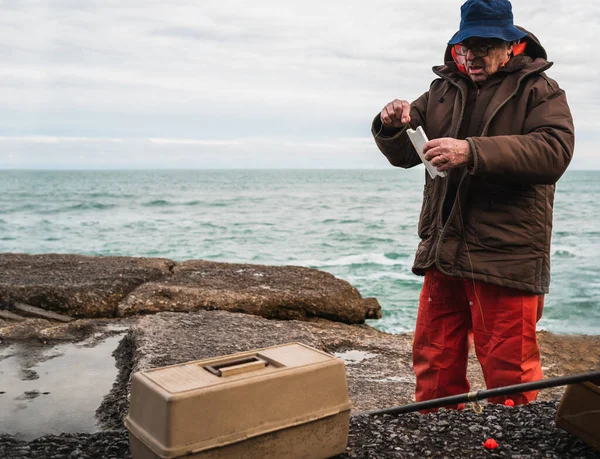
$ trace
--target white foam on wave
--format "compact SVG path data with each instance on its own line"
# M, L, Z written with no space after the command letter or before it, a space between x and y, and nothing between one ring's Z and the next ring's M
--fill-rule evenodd
M422 283L423 279L422 277L418 276L411 272L376 272L360 278L365 281L373 281L385 279L396 280L400 280L418 284Z
M578 251L575 247L562 245L554 245L553 243L551 250L551 256L556 256L560 257L573 258L579 256Z
M358 255L353 255L327 260L299 260L294 262L302 266L323 267L360 265L371 264L386 266L405 265L405 260L396 259L396 260L388 258L383 254L362 254Z

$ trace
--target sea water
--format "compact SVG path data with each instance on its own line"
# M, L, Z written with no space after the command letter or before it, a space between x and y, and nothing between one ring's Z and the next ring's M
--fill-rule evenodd
M420 167L410 170L281 170L97 171L0 171L0 252L55 253L164 257L176 260L201 259L225 262L304 266L327 271L355 286L363 296L375 296L383 307L383 319L370 323L382 330L395 333L413 330L422 278L411 274L411 267L418 240L416 233L424 182L424 169ZM552 250L552 280L540 328L556 332L600 334L600 215L597 211L600 198L600 171L568 171L557 185Z

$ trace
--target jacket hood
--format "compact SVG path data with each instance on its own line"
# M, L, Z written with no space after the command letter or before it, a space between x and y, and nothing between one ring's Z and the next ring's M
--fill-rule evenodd
M527 45L524 54L532 58L532 60L539 58L547 60L547 54L545 50L538 39L535 35L524 28L520 26L515 26L520 30L528 34L528 36L521 41L527 42ZM444 58L444 62L452 62L453 58L451 53L452 45L448 45L445 52Z

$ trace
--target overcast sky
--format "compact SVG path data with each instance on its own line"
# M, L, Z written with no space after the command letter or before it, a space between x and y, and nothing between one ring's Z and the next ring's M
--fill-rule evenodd
M417 3L397 0L258 0L247 1L211 0L162 1L144 0L0 0L0 168L368 168L391 167L375 147L369 132L372 117L393 98L412 100L428 89L433 78L431 67L442 63L446 43L459 26L461 0L422 0ZM576 148L573 168L600 169L600 64L595 47L600 43L600 1L514 0L515 22L536 33L555 65L547 72L566 90L576 124Z

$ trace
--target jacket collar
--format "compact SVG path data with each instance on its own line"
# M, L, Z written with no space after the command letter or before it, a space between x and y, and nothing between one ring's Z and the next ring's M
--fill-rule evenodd
M550 68L554 64L542 58L538 58L534 60L530 57L525 55L519 55L511 59L504 68L499 70L497 74L501 76L508 76L508 74L516 74L520 77L543 72ZM462 81L471 81L468 77L459 71L455 62L450 61L440 66L434 66L432 69L434 73L444 79L450 80L456 84Z

